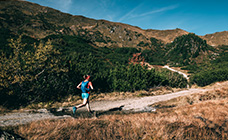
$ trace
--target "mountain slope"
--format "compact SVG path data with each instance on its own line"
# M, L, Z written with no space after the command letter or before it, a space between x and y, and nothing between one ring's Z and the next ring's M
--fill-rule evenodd
M228 31L224 31L222 32L217 32L213 34L208 34L204 36L201 37L206 40L207 40L207 43L212 46L224 45L228 45Z
M171 43L176 37L188 34L188 32L181 29L167 30L151 30L153 29L144 30L138 27L120 23L105 21L107 20L96 20L88 18L81 16L75 16L65 13L59 11L54 9L38 5L30 2L14 0L9 1L1 0L0 3L0 28L5 28L10 30L16 34L24 34L35 38L40 39L52 34L77 35L81 36L86 39L91 41L98 46L103 47L105 46L110 47L134 47L138 48L138 44L142 42L146 45L140 48L150 48L153 46L153 42L149 41L153 38L157 39L164 43ZM223 44L228 46L228 31L202 36L200 37L206 40L211 45L217 46Z
M212 52L213 52L213 48L211 46L207 45L206 41L202 39L194 34L190 33L191 34L181 36L176 38L172 43L166 46L167 47L167 51L165 55L165 57L168 61L169 62L176 62L176 64L183 64L185 65L197 63L202 63L205 61L209 60L209 57Z
M52 34L78 35L84 38L93 42L98 46L119 47L138 47L140 42L143 42L145 45L140 48L150 48L154 44L149 40L152 38L160 39L159 40L164 43L168 43L172 41L175 37L182 35L187 34L187 32L180 29L159 31L161 30L142 30L141 28L120 23L111 22L103 20L97 20L86 18L82 16L73 16L69 14L63 13L54 9L23 1L0 1L1 5L0 6L1 11L0 14L0 28L5 28L11 30L15 34L24 34L35 38L40 39Z

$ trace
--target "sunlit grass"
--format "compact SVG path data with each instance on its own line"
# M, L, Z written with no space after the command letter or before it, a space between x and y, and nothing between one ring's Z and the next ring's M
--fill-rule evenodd
M209 139L228 139L228 95L228 88L224 87L222 88L216 88L204 93L197 93L187 97L194 101L190 104L187 100L183 99L180 103L178 100L171 102L176 104L176 106L167 108L159 109L154 113L142 113L122 115L102 115L97 118L81 118L73 119L73 118L61 120L50 120L35 122L33 122L27 125L20 126L14 129L16 133L27 139L69 139L74 140L76 139L80 140L87 139L110 139L108 140L117 139ZM165 106L168 103L160 104L161 106ZM212 96L214 98L205 98L208 96ZM177 105L178 103L182 104L187 103L184 105ZM202 98L202 100L198 99Z

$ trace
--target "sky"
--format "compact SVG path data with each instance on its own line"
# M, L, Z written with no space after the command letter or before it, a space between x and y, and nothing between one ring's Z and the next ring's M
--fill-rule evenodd
M179 28L197 35L202 35L216 33L214 32L228 31L228 0L26 0L28 1L59 10L62 12L71 14L72 15L81 15L90 18L99 20L102 19L114 22L119 22L139 27L143 29L154 29L161 30L174 29Z

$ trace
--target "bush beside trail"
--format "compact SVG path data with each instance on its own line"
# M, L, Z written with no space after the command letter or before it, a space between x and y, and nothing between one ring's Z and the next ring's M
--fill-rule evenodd
M190 78L191 82L192 83L194 84L195 83L199 86L206 86L213 83L221 81L225 81L228 80L228 68L222 69L224 68L217 68L219 69L215 69L204 71L200 71L202 72L197 73Z
M224 46L218 46L218 48L217 52L213 54L213 58L209 63L205 63L197 66L189 66L185 68L191 69L192 75L190 78L190 82L193 84L197 84L199 86L206 86L216 82L228 80L228 46L222 45Z
M112 86L109 87L115 91L133 91L147 89L158 86L167 86L181 88L186 88L187 86L187 80L181 75L180 74L171 72L167 70L157 71L154 69L148 70L146 67L142 67L141 65L134 65L132 64L127 67L122 65L122 66L115 67L114 69L110 71L109 77L109 81L111 85Z

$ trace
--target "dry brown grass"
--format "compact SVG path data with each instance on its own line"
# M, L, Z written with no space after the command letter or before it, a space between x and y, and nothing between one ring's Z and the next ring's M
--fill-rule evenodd
M189 96L194 100L192 104L187 103L184 105L164 109L155 113L146 113L122 115L107 115L99 116L99 118L87 118L56 120L49 120L36 122L16 128L14 132L28 139L70 139L74 140L95 139L106 139L110 140L115 139L182 139L204 139L208 140L215 139L228 139L228 101L227 94L228 88L223 87L219 89L216 88L204 93L199 93ZM184 98L182 97L178 99Z
M174 107L185 106L190 104L191 105L197 103L204 102L202 101L215 100L219 100L228 98L228 82L222 82L212 85L208 86L207 88L208 90L204 92L201 92L193 94L186 96L184 96L176 98L166 101L156 103L151 106L156 107L159 109L169 108Z
M171 109L167 112L133 114L125 115L106 115L96 119L75 119L55 120L51 120L36 122L23 126L21 126L15 131L19 134L27 139L69 139L74 140L78 139L82 140L87 139L132 139L228 139L228 132L227 128L228 124L226 121L228 120L228 99L217 101L207 101L193 105Z

